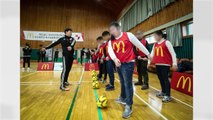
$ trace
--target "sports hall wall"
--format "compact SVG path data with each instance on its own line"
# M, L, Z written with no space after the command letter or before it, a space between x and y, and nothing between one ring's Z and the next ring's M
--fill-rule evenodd
M138 30L140 30L144 32L146 32L158 27L167 23L175 20L182 17L192 13L193 11L193 0L176 0L175 2L169 5L161 10L157 13L150 17L133 28L129 30L130 32L134 33ZM193 57L193 36L189 36L187 37L183 37L182 42L183 45L180 47L174 47L174 49L177 55L177 58L188 58L192 59ZM150 47L151 49L153 45L151 43Z
M72 28L74 32L83 32L84 34L85 39L84 43L77 43L75 47L77 48L75 49L81 48L85 46L89 48L95 48L97 44L93 41L101 34L102 31L107 29L109 23L116 18L114 15L109 12L104 8L93 3L93 1L87 0L76 0L78 1L72 0L73 1L67 0L41 0L27 0L22 0L21 3L21 31L25 30L48 31L55 31L59 32L63 31L65 27L70 27ZM23 47L26 42L30 43L32 48L35 49L39 48L39 44L47 45L51 42L26 41L23 38L23 34L21 34L21 47L22 45ZM86 3L84 2L80 2L83 4L79 4L79 1L87 1Z

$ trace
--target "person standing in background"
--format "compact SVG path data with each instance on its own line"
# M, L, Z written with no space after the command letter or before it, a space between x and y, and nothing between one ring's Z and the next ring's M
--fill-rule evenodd
M41 57L41 61L44 62L45 62L46 50L43 49L43 47L40 51Z
M41 45L40 43L39 48L37 52L37 58L38 56L37 62L40 62L41 58L41 52L43 45Z
M23 49L23 66L22 71L25 71L25 65L27 62L28 66L27 70L29 73L30 69L30 61L32 49L31 49L29 44L27 43L26 43L24 48Z
M81 64L82 66L83 59L85 52L84 50L86 49L84 47L81 51L80 57L81 59Z
M58 60L58 58L59 52L57 48L54 55L54 62L57 62Z
M149 88L149 84L148 69L147 70L148 59L146 55L141 51L138 48L134 47L135 52L136 56L137 71L138 73L138 82L135 83L135 85L142 85L142 88L140 89L144 90ZM136 36L141 43L145 46L148 51L149 51L149 46L147 40L146 42L146 38L145 40L143 34L141 31L137 31ZM144 81L141 80L144 79Z

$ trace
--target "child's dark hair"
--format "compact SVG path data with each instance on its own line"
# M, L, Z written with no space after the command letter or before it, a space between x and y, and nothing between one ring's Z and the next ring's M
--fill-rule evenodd
M106 36L111 34L107 31L104 31L102 34L102 36Z
M120 26L118 22L114 21L110 24L109 28L110 27L113 26L119 28Z
M157 31L153 33L163 37L163 32L160 30Z
M65 28L64 33L69 32L67 31L72 31L72 29L70 28Z
M103 39L102 36L99 36L96 40L98 41Z

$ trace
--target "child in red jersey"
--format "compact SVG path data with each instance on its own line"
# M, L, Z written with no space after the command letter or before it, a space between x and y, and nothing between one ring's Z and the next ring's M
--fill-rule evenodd
M124 105L125 105L125 109L122 116L124 118L129 118L132 112L133 96L133 89L132 80L134 68L135 55L134 51L133 46L136 46L140 50L146 55L150 58L149 52L142 44L132 33L128 32L121 32L121 30L120 25L116 22L112 22L109 28L111 36L112 34L115 38L115 39L108 42L108 51L111 58L114 62L117 68L118 73L120 80L121 88L121 92L120 97L115 101Z
M160 81L160 86L161 84L162 91L155 96L159 97L163 97L162 101L164 102L168 102L171 101L170 92L171 87L170 86L169 76L168 76L170 71L170 67L172 67L172 70L176 71L177 67L177 64L176 55L172 45L169 41L164 39L162 31L158 31L154 33L154 35L156 42L154 45L151 53L152 61L149 61L148 67L149 67L151 62L155 64L156 65L156 69L158 77Z
M101 36L97 38L97 41L99 45L98 47L97 54L98 64L99 68L99 72L98 77L99 81L102 81L102 74L104 74L103 84L104 82L105 84L107 77L106 65L104 53L105 44L103 38Z

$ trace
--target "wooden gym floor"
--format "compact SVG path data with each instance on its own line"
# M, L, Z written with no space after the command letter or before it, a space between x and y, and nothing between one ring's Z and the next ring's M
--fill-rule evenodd
M119 96L120 90L120 86L118 76L116 72L115 74L116 78L115 83L115 91L105 91L105 86L107 83L103 84L102 82L100 85L100 89L94 90L91 84L91 72L87 71L84 71L81 65L74 64L71 73L70 71L69 82L73 84L70 86L71 90L67 92L60 91L59 88L60 75L61 71L46 71L48 72L40 71L36 71L37 63L32 63L32 68L31 72L20 72L21 78L20 76L21 96L20 94L21 104L20 108L21 114L21 120L122 120L122 113L124 109L122 105L115 103L115 99ZM184 94L174 90L172 90L172 94L173 100L169 103L162 103L160 99L154 96L160 88L159 80L157 78L156 74L149 73L150 81L150 89L142 91L140 86L136 86L135 88L133 108L133 113L129 120L193 120L193 97ZM101 95L106 95L108 99L108 108L104 109L98 109L96 106L96 98ZM134 75L133 81L137 81L137 75Z

